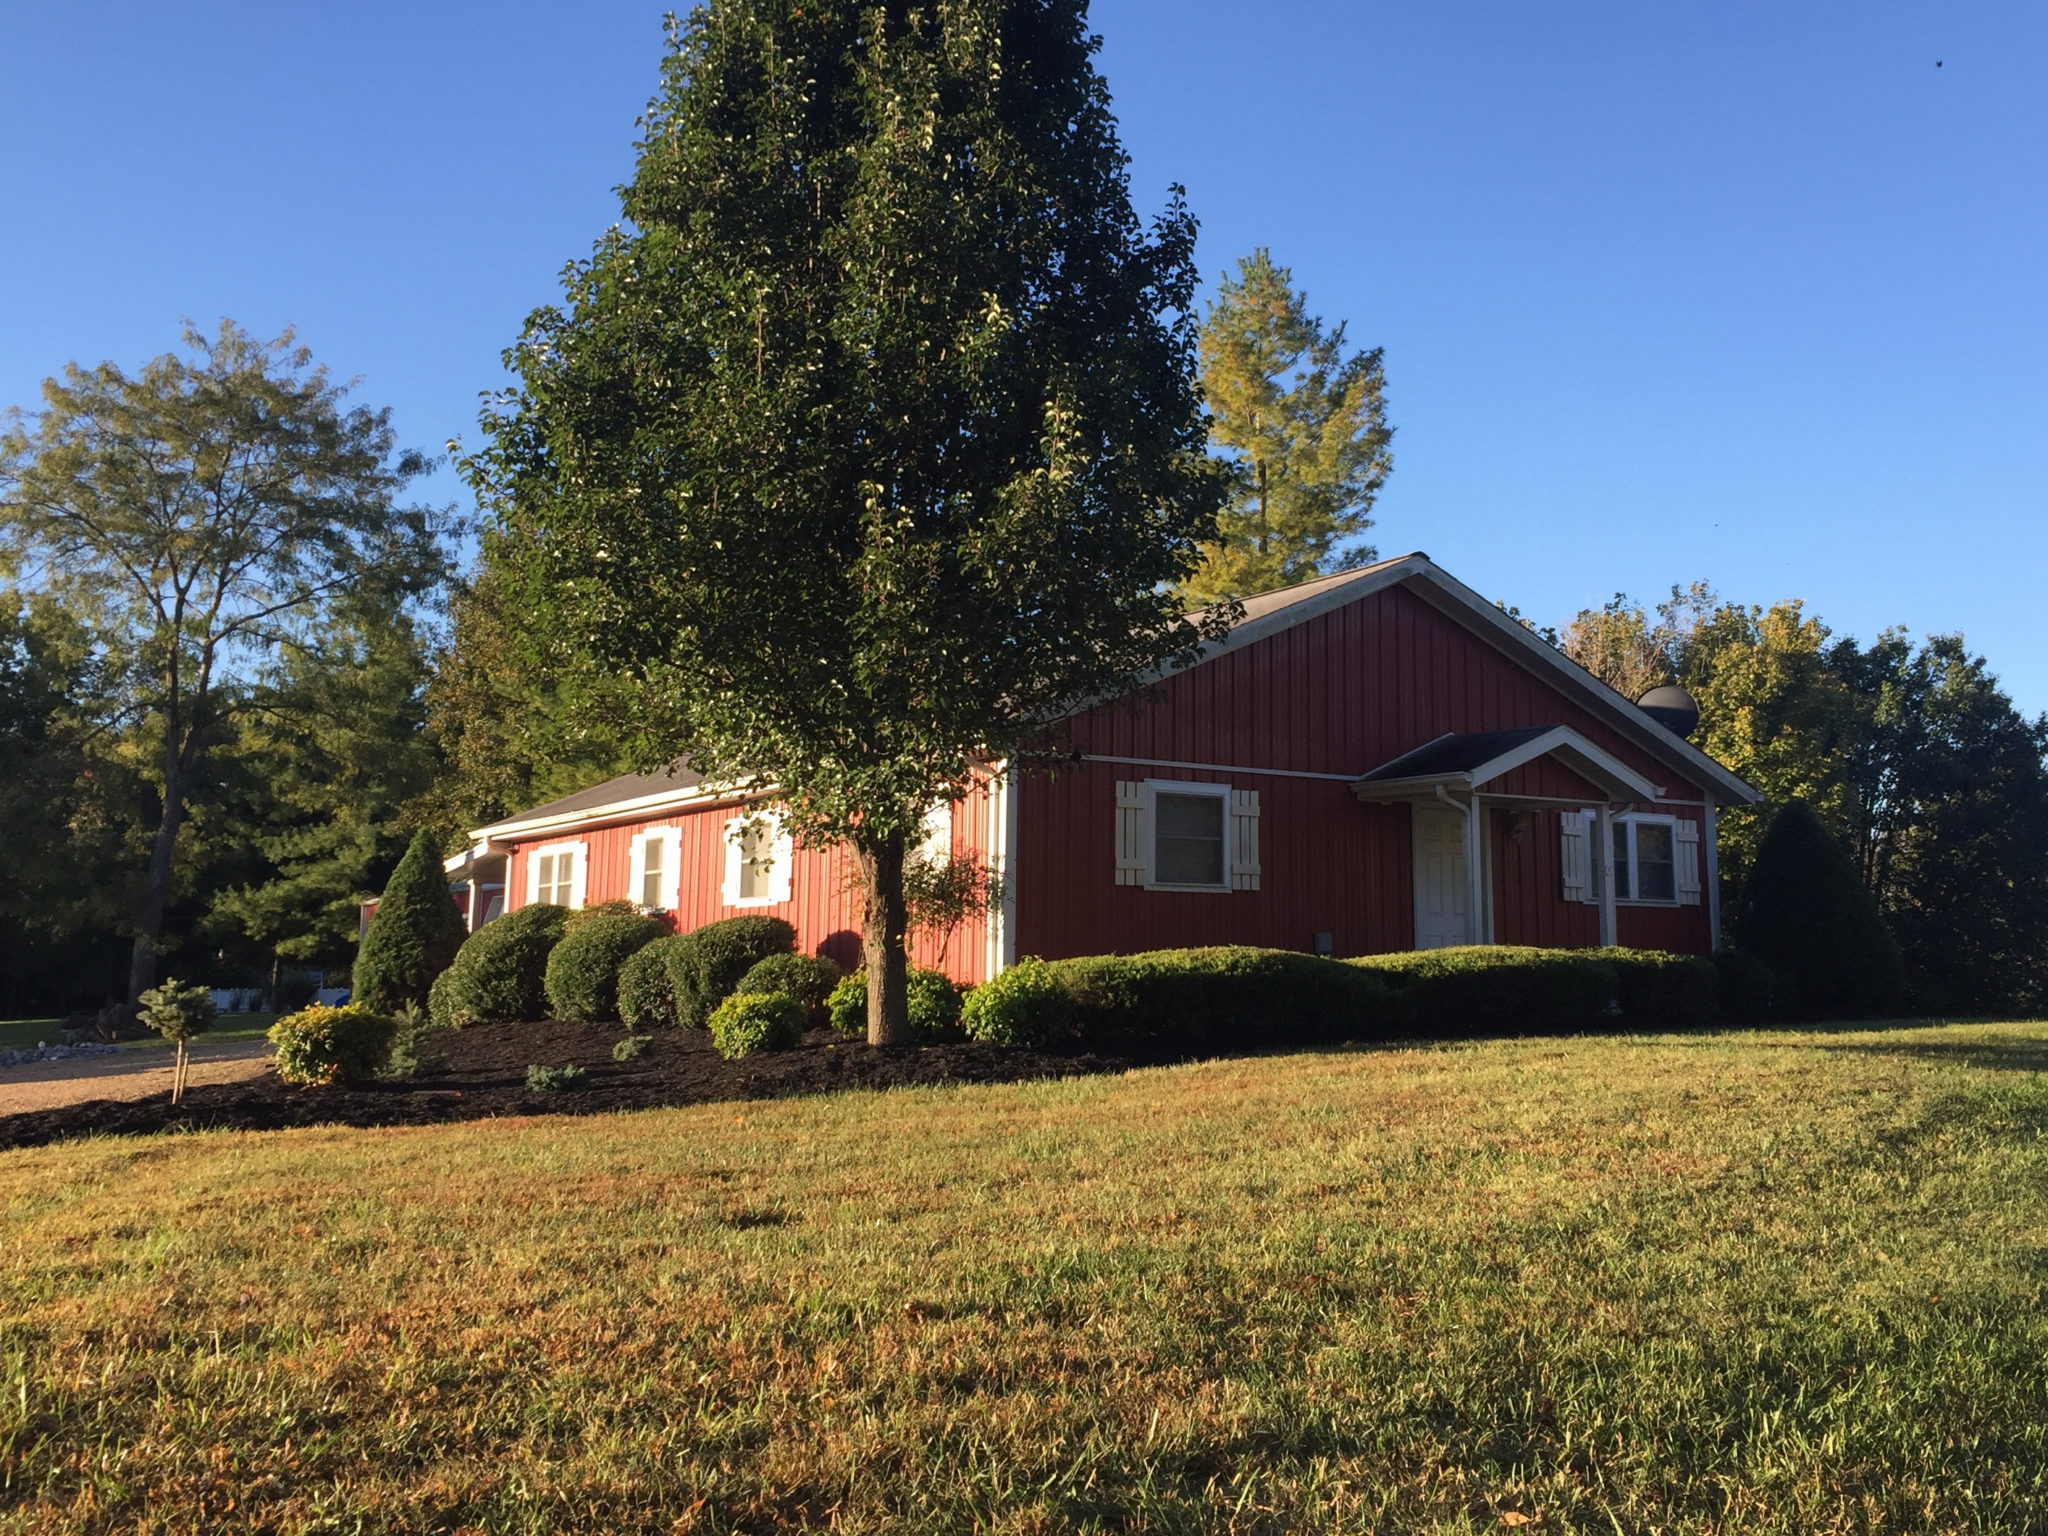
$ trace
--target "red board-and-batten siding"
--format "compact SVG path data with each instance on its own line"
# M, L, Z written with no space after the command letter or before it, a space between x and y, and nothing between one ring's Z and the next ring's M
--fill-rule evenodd
M530 860L538 850L562 843L582 843L586 855L585 905L635 896L629 888L632 844L643 833L668 826L678 829L679 859L678 906L671 919L680 933L723 918L752 915L776 916L793 924L802 952L827 954L849 969L860 961L860 898L848 849L794 849L787 902L728 906L723 899L727 822L745 814L745 807L728 801L622 820L600 827L581 826L555 834L522 836L508 859L507 911L528 903ZM988 940L982 924L964 924L943 947L934 935L913 935L911 962L943 969L960 982L979 982L988 974ZM951 819L953 856L986 861L990 848L991 796L980 786L954 804Z
M1328 932L1338 955L1398 951L1414 944L1410 808L1360 803L1349 781L1444 734L1566 724L1664 789L1656 809L1703 821L1706 792L1529 668L1404 586L1395 584L1167 678L1148 704L1104 706L1070 722L1071 744L1082 758L1054 777L1028 776L1017 787L1013 953L1047 957L1231 942L1304 950ZM1260 793L1260 889L1212 893L1159 892L1115 881L1115 782L1144 778L1227 783ZM1498 942L1580 946L1598 943L1598 908L1563 898L1558 810L1525 812L1519 839L1502 817L1491 830L1494 936ZM1620 906L1617 938L1624 944L1705 953L1711 946L1708 906ZM1560 765L1539 761L1487 787L1485 792L1601 799Z

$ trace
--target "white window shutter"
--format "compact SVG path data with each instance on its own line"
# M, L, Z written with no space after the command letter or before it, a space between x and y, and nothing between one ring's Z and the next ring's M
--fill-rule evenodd
M1567 809L1560 814L1561 855L1563 894L1566 901L1590 902L1598 899L1592 885L1590 861L1590 841L1585 813Z
M1254 790L1232 790L1230 796L1231 834L1231 884L1233 889L1257 891L1260 887L1259 794Z
M742 856L740 840L745 824L742 819L732 819L723 824L724 854L721 899L724 905L736 905L740 898L740 871Z
M769 903L774 904L788 903L792 897L793 839L781 830L779 818L774 824L774 833L770 845L773 861L769 874Z
M570 906L580 911L586 904L587 864L587 846L581 843L574 845L572 856L572 894Z
M1115 880L1118 885L1142 885L1145 880L1146 860L1143 845L1144 786L1141 782L1117 781L1116 786Z
M1677 899L1683 905L1697 905L1701 903L1700 826L1698 822L1681 819L1675 823L1674 850L1674 868Z
M525 900L527 904L534 904L538 901L540 856L529 848L525 857L526 876Z
M636 905L641 905L644 892L646 865L648 846L656 834L646 833L635 837L630 846L629 870L627 892L628 898Z

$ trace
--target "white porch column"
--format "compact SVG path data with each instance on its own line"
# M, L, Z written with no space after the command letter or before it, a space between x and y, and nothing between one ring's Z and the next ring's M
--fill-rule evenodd
M1709 795L1705 800L1702 833L1704 848L1704 878L1710 929L1710 950L1718 952L1722 945L1722 923L1718 847L1717 804Z
M1491 936L1486 922L1485 883L1485 863L1482 845L1482 814L1477 793L1473 791L1469 796L1465 808L1466 818L1465 854L1468 912L1467 928L1470 943L1477 944L1491 943Z
M1590 850L1589 875L1596 880L1599 894L1599 921L1600 943L1604 948L1618 944L1618 930L1613 862L1612 811L1609 805L1603 804L1596 808L1594 831L1595 847Z

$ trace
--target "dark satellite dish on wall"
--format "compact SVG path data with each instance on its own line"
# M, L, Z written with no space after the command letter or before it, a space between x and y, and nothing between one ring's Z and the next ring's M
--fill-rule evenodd
M1638 706L1655 721L1682 738L1689 738L1698 725L1700 714L1699 707L1688 691L1678 685L1663 685L1649 690L1636 701Z

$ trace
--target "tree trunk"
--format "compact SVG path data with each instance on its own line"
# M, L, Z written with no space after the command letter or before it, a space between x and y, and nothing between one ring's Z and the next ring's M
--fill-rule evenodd
M911 1041L907 1009L906 907L903 888L905 844L901 834L876 841L856 840L855 849L863 886L863 948L867 979L868 1043L872 1046L908 1045Z
M159 942L172 885L174 852L184 807L184 766L175 745L167 748L164 793L161 818L152 845L130 967L127 1000L132 1007L156 981Z

